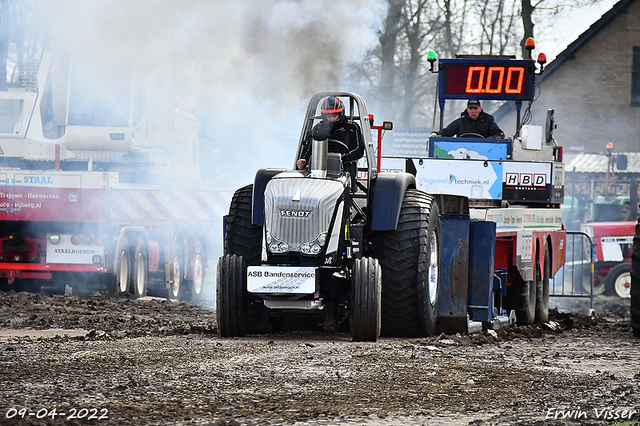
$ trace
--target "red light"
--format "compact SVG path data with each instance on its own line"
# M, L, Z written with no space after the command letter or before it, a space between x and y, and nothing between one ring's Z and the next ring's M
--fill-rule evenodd
M98 245L102 245L103 243L103 238L100 236L96 236L94 239L94 244Z
M83 236L82 241L84 245L90 245L92 241L92 237L88 235L84 235L86 236Z
M71 243L75 245L81 244L80 243L80 237L77 235L73 235L71 238Z
M546 55L543 53L539 53L538 57L537 62L541 64L545 64L547 61Z

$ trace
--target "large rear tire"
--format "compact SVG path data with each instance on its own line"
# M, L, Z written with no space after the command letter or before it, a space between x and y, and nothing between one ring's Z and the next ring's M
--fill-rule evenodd
M224 253L231 255L235 254L243 257L247 266L259 266L261 262L261 255L263 231L261 227L251 223L252 207L253 184L237 189L232 198L226 224ZM251 333L265 333L271 331L271 325L269 321L268 310L261 299L247 299L247 331Z
M433 197L419 190L407 189L402 203L398 225L396 230L380 232L374 237L373 254L379 261L382 268L382 334L388 336L421 337L433 334L437 317L437 309L439 290L441 255L441 227L438 207Z
M241 256L227 254L221 257L218 262L217 275L216 306L216 313L218 330L220 337L229 337L244 336L246 332L246 306L247 306L245 294L246 290L246 264Z
M350 317L351 334L354 341L377 341L381 330L381 303L382 281L382 271L377 260L372 258L364 257L366 258L356 259L354 266L352 280L352 291Z
M631 271L632 267L631 263L626 262L617 265L610 270L605 279L605 294L612 296L615 296L623 298L630 298L630 293Z

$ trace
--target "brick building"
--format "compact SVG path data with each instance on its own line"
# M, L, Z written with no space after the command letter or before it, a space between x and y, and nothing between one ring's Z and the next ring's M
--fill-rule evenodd
M621 0L547 65L544 73L538 77L536 91L539 97L532 107L531 124L544 126L548 109L554 109L557 128L554 134L556 141L564 147L566 153L577 152L606 153L606 144L613 141L616 151L640 151L640 0ZM508 136L515 133L515 106L512 101L501 107L494 115L499 124ZM523 113L528 105L522 104Z

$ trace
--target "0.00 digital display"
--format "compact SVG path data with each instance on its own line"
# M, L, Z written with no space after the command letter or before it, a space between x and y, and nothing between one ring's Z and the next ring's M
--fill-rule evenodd
M445 94L486 94L527 95L528 85L525 76L525 67L521 66L509 66L465 65L461 66L453 65L449 65L446 69L446 79Z

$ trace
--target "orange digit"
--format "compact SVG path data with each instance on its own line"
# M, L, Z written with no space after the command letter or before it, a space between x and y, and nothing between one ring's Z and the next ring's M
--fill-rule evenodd
M479 66L469 67L468 74L467 82L465 92L468 93L481 93L483 90L485 67ZM474 73L478 73L478 81L476 86L472 88L473 82Z
M514 94L520 94L522 89L523 82L524 76L524 67L510 67L507 72L507 78L505 90L505 93ZM511 88L511 84L512 78L514 72L518 73L518 77L517 87L514 89Z
M502 89L502 85L504 77L504 67L489 67L487 74L486 93L501 93ZM493 77L494 73L498 73L498 79L496 87L492 87Z

